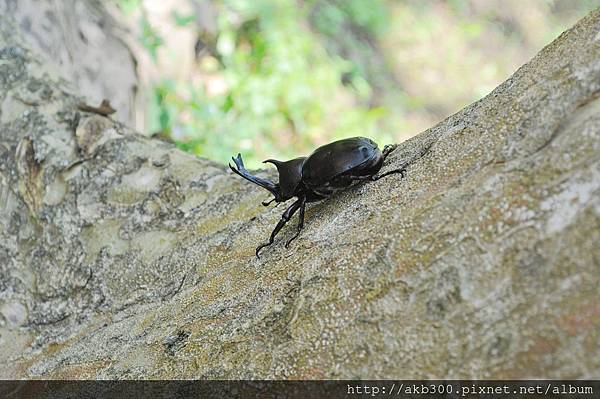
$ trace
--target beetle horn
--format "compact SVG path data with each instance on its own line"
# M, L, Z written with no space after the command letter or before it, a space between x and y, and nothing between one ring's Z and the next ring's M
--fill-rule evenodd
M266 159L268 160L264 160L263 163L271 163L277 167L278 169L280 164L281 165L284 162L273 159Z
M260 186L264 188L273 194L275 198L275 201L280 202L281 196L279 185L270 180L261 178L253 175L248 172L245 167L240 153L239 152L236 158L231 157L237 168L234 168L230 163L229 165L230 169L235 173L249 181Z

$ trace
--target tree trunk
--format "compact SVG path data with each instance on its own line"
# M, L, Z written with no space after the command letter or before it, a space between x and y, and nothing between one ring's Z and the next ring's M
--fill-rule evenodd
M390 156L389 169L409 162L405 179L397 175L351 188L330 200L308 206L305 228L288 250L282 245L296 232L295 219L281 231L279 238L256 259L253 250L267 238L284 209L259 205L269 195L219 165L184 153L169 144L143 136L106 117L78 110L78 100L25 45L4 13L0 21L0 378L523 378L600 378L600 132L600 11L595 11L553 42L491 94L403 144Z
M118 22L110 14L101 0L0 0L0 12L20 27L22 43L39 53L35 56L44 63L44 68L51 69L68 81L62 85L78 88L79 94L85 95L95 106L104 99L110 99L112 104L117 110L115 118L131 126L142 126L144 117L135 113L136 103L141 104L145 99L140 94L136 69L136 62L126 44L121 38L125 33Z

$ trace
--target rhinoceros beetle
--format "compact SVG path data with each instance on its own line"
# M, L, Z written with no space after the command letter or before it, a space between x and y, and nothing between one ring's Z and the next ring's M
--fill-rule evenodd
M294 197L298 199L285 210L280 220L272 232L268 243L260 245L256 250L257 258L261 249L272 244L276 235L299 209L299 222L296 234L284 244L286 248L300 233L304 226L305 203L320 201L328 198L338 191L346 188L357 182L368 180L375 181L385 176L395 173L400 173L404 176L405 168L393 170L377 175L386 157L395 149L397 145L386 145L381 152L376 143L365 137L356 137L337 141L321 146L307 157L301 157L286 161L280 161L273 159L268 159L262 162L274 164L280 177L278 183L252 175L245 169L241 154L232 159L237 167L228 164L232 171L247 180L269 191L275 197L269 201L264 201L262 205L267 206L273 202L284 202Z

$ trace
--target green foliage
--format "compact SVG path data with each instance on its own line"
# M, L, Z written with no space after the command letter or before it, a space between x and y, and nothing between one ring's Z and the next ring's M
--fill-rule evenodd
M148 20L144 14L140 20L141 30L141 35L140 40L142 45L147 49L151 56L155 62L157 58L157 49L163 45L163 41L161 37L157 34L150 24Z
M221 80L225 89L216 94L207 92L203 85L190 86L188 82L163 81L156 86L151 111L151 131L168 133L187 151L225 163L234 154L241 151L251 168L258 166L261 159L275 155L283 158L304 154L318 145L337 138L359 135L379 137L377 123L385 113L383 109L371 109L357 104L357 100L370 94L369 84L352 72L357 68L346 60L328 54L306 22L310 4L300 9L295 2L280 0L255 0L251 1L223 0L219 2L217 50L223 65L212 77ZM162 42L146 23L143 27L142 42L154 57ZM372 13L367 12L359 22L372 29L381 29ZM362 1L352 1L344 8L357 15L366 11ZM192 19L173 12L177 25L186 26ZM344 85L341 77L349 75L354 84Z
M192 22L197 18L193 15L191 15L185 16L180 14L177 10L173 10L172 13L173 18L177 26L182 27L188 26L191 22Z
M206 51L189 73L192 78L186 80L167 75L154 85L148 116L150 132L167 134L183 149L224 164L240 151L251 169L257 167L263 158L285 159L307 154L317 146L335 139L360 135L371 137L381 144L399 141L423 129L486 94L554 37L588 10L600 4L600 0L584 0L574 8L569 0L508 0L496 3L476 0L310 0L210 0L216 12L217 33L207 33L196 23L204 17L179 8L188 0L178 0L169 14L170 29L196 32ZM160 69L160 57L177 57L149 21L144 6L157 5L149 0L120 0L121 7L127 15L138 14L140 42Z
M312 0L308 3L313 7L319 8L315 20L318 30L331 36L335 36L341 32L349 25L354 25L362 29L369 34L375 37L381 36L386 32L389 25L389 9L384 1L380 0L369 0L371 1L357 0L332 1L324 0Z
M125 15L131 15L136 11L140 9L142 0L120 0L119 5L121 9Z

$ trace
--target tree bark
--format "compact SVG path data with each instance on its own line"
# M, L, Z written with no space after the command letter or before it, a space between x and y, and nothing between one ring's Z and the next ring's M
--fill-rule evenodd
M121 38L125 31L105 7L106 3L99 0L0 0L0 12L13 21L19 28L22 40L30 48L37 52L36 57L44 63L44 68L53 70L66 81L63 86L77 88L79 94L85 95L93 105L97 105L104 99L110 99L117 112L114 118L131 126L143 126L144 115L136 115L136 106L146 100L140 94L136 69L136 61L128 47Z
M294 219L258 260L253 250L266 240L284 209L260 206L268 194L228 171L226 166L193 157L164 142L145 137L109 118L78 110L79 99L25 45L6 15L0 15L0 377L5 378L447 378L600 378L600 134L600 14L597 9L558 38L489 95L403 144L390 157L388 169L408 163L406 178L396 175L349 189L330 200L308 206L305 229L287 250L283 244L296 232Z

